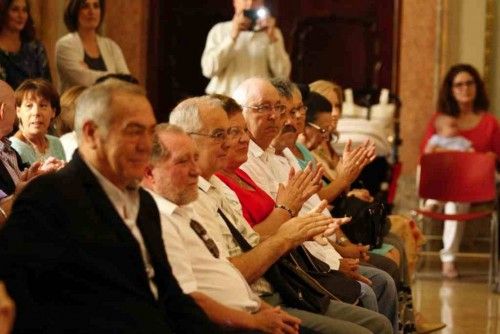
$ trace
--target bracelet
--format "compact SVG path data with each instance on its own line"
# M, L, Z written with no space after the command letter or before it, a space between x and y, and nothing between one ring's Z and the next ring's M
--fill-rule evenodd
M4 209L0 207L0 215L3 216L3 217L6 221L8 217L7 214Z
M292 219L295 215L293 211L291 209L284 205L278 204L277 205L276 203L275 208L281 209L286 210Z

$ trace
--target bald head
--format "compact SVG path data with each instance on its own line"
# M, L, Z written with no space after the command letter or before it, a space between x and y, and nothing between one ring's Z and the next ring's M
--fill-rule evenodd
M250 78L242 82L235 90L232 95L233 99L234 99L241 105L246 105L250 102L261 99L263 95L267 95L271 97L272 94L275 97L279 98L278 91L274 87L269 79L265 78L253 77L255 78Z
M243 108L243 114L251 137L254 142L264 150L269 146L272 140L278 133L283 124L279 110L275 107L281 105L280 96L277 89L271 83L268 79L260 78L251 78L244 81L233 93L233 97Z
M15 107L15 101L14 92L12 88L5 82L0 80L0 106L2 107L0 110L0 135L2 139L12 132L16 114Z

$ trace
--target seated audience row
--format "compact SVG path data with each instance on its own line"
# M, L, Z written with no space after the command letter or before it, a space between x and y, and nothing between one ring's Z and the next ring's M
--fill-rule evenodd
M118 292L102 282L99 273L103 264L112 261L111 267L124 273L121 279L129 280L138 273L135 266L121 267L124 263L112 249L120 244L105 246L110 250L105 257L81 238L89 232L96 233L96 226L88 221L98 221L116 211L111 221L137 222L139 229L129 226L142 251L130 258L142 254L145 271L145 282L153 297L160 298L166 291L155 275L165 275L166 263L157 260L158 248L153 253L151 236L146 231L160 228L152 220L147 230L140 217L154 213L141 191L136 195L119 195L137 189L137 181L146 169L146 178L163 185L167 195L169 190L187 196L191 192L178 190L200 187L195 193L200 197L192 204L195 216L188 216L187 222L173 219L178 224L189 224L186 231L176 230L200 243L197 247L206 247L206 256L230 260L218 264L237 274L243 279L237 290L239 295L245 291L249 298L247 306L240 305L243 299L228 300L227 287L223 280L210 278L206 260L199 261L200 252L191 252L192 244L176 244L171 222L162 221L166 249L174 273L184 291L190 294L212 319L220 325L229 325L266 332L281 326L288 328L287 332L296 332L299 325L323 333L388 333L393 332L389 319L371 310L332 300L324 316L288 307L262 277L267 268L289 250L306 241L312 253L319 254L326 262L338 267L338 259L329 260L334 249L311 240L316 234L319 242L346 219L336 220L322 214L325 206L318 200L311 213L290 220L289 202L284 202L275 214L279 219L259 243L260 237L246 221L241 210L225 198L214 174L223 168L230 145L228 138L229 119L219 100L211 97L197 98L183 102L173 111L171 121L185 128L189 137L178 130L180 137L193 142L189 145L174 145L171 152L164 152L163 145L171 145L170 141L151 145L150 106L133 85L111 81L88 88L77 101L75 124L79 147L74 160L60 172L33 180L17 199L9 220L0 234L4 248L0 257L2 264L1 277L20 309L16 326L23 328L40 325L53 328L71 328L71 324L80 323L77 310L67 306L62 311L57 305L67 304L85 308L90 298L100 306L92 312L98 326L106 326L104 318L118 317L121 312L131 312L135 315L129 322L146 320L140 316L149 304L136 298L126 297L132 303L118 308L104 301L110 293L125 297L124 291ZM367 307L378 310L379 306L387 317L398 314L394 283L390 277L366 270L376 287L382 283L379 293L365 291ZM281 192L290 191L306 202L319 179L320 170L309 169L303 172L298 170ZM158 160L166 165L178 150L190 148L194 157L191 163L184 153L171 163L176 167L189 166L187 184L168 184L167 168L157 168L155 161L155 150L165 153ZM274 113L282 108L277 90L264 80L254 93L262 87L267 88L275 108L270 115L275 118L277 132L282 126L281 116ZM254 249L245 254L228 230L224 217L236 225ZM221 306L230 313L237 309L248 312L250 317L235 316L243 323L228 321L212 308ZM79 182L89 183L92 178L96 189L105 189L101 195L89 194L83 200ZM25 285L18 268L40 277L44 284ZM46 243L50 239L52 247L32 254L37 243ZM165 328L152 312L150 328ZM37 219L32 220L29 203L37 201ZM187 204L195 198L172 202L189 212ZM64 321L53 321L52 312L65 313ZM110 273L111 284L119 288L118 276ZM169 182L182 182L175 169ZM24 260L36 255L36 261L11 262L21 256ZM52 297L41 301L38 296L43 285L44 293ZM120 113L120 117L101 118L103 113ZM134 98L134 111L122 104ZM152 149L153 153L151 168L144 168ZM177 323L169 326L189 326L178 316ZM162 297L168 310L173 297ZM305 188L297 180L307 180L311 185ZM112 203L103 210L97 208L108 202L107 195ZM57 192L59 196L47 196L46 191ZM85 253L75 252L74 247L86 249ZM82 288L81 280L87 281L89 288ZM78 286L71 276L76 273L79 282ZM162 214L170 215L175 212L161 210ZM107 229L104 235L119 232ZM247 136L243 126L239 134ZM85 215L78 215L85 205ZM186 260L194 261L190 269ZM297 201L289 192L289 199ZM198 263L202 270L196 273ZM253 317L249 314L260 309ZM349 269L358 270L356 264ZM264 117L256 112L254 117ZM86 224L79 223L85 217ZM220 272L214 267L214 275ZM267 133L264 138L273 138ZM161 138L160 129L156 135Z
M60 109L58 95L49 82L39 79L26 81L14 92L5 86L6 97L2 97L2 121L5 125L4 138L11 131L16 109L21 127L12 139L14 148L33 159L20 160L16 153L10 154L7 172L11 182L1 203L3 220L13 211L0 237L6 247L0 254L3 269L0 274L15 302L22 306L16 325L23 329L39 325L67 329L80 318L68 313L67 321L53 322L52 313L72 311L60 309L60 302L67 299L69 304L85 308L91 297L103 301L102 312L96 319L99 328L110 328L104 318L109 310L111 318L151 308L151 304L112 290L121 284L109 282L115 287L104 294L100 276L103 264L112 261L112 266L126 275L116 280L128 280L139 273L137 266L125 269L123 260L113 250L123 246L102 240L103 246L112 250L104 259L99 250L87 245L97 234L94 225L82 227L78 214L83 208L91 221L111 219L116 222L123 221L138 244L137 250L145 269L141 280L156 300L161 300L166 311L173 306L166 296L181 291L190 296L216 325L244 331L271 332L278 330L289 333L308 330L319 333L397 333L400 327L398 316L399 258L379 256L367 247L352 244L339 227L350 219L333 218L328 203L333 203L346 194L371 202L370 194L362 190L351 191L350 184L373 158L374 150L371 143L358 147L347 145L341 161L327 167L317 162L310 151L329 141L335 130L334 104L312 92L303 100L299 88L287 80L252 78L243 82L233 94L236 100L220 95L192 98L182 102L171 112L170 125L160 125L153 131L147 110L152 109L137 86L114 80L68 91L66 111L76 108L74 124L78 143L74 161L58 173L31 181L35 176L59 169L64 165L50 149L49 125ZM295 305L269 275L275 265L297 248L325 265L337 278L336 285L328 288L333 296L355 286L359 306L333 299L321 313ZM52 281L45 291L53 297L48 301L37 300L41 285L28 286L12 277L24 277L18 270L31 273ZM153 313L151 329L189 328L182 317L172 323L169 317L159 320ZM169 280L162 252L167 252L172 273L179 285L169 290L159 283L156 274ZM138 189L140 178L149 190L160 211L159 220L153 219L147 228L140 217L154 218L155 213L149 195ZM121 308L104 302L109 294L129 298L131 304ZM83 193L81 189L89 182L99 189L99 204ZM49 239L54 249L34 255L29 245L46 244ZM31 203L36 203L40 214L36 229L30 222ZM56 131L70 131L72 120L70 116L59 122ZM162 251L148 233L162 230ZM130 99L135 99L144 114L124 107ZM88 288L78 286L71 276L76 273L87 281ZM54 291L57 284L81 295L70 297L63 291ZM404 259L404 248L386 246ZM58 197L50 198L45 193L51 184ZM131 328L147 319L138 313ZM71 249L75 245L89 254L80 254ZM14 264L17 255L28 261ZM24 172L20 172L28 164L33 165ZM29 180L27 190L19 194ZM193 306L186 300L186 310ZM193 309L193 317L201 316ZM21 242L14 248L14 240Z

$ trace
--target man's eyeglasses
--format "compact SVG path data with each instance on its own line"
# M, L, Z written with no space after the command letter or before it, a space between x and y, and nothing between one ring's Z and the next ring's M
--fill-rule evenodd
M236 127L231 127L229 128L227 133L229 138L232 139L240 139L244 134L248 134L249 132L247 128L243 128L235 126Z
M311 122L306 123L313 128L319 131L320 131L321 134L325 134L329 131L328 130L323 128L318 125Z
M216 244L213 239L212 239L208 236L207 231L200 223L194 220L190 220L190 226L198 236L203 242L212 255L216 258L219 258L220 255L219 250Z
M471 86L475 85L475 81L473 80L466 80L468 81L460 82L453 83L453 88L471 87Z
M228 134L225 131L221 130L219 131L217 131L211 134L207 134L194 132L187 133L190 135L197 135L211 138L217 142L224 142L227 138Z
M242 105L243 108L247 108L252 109L259 113L264 113L268 114L274 111L280 115L282 115L286 110L286 106L279 104L272 105L270 104L261 104L263 105L251 106Z

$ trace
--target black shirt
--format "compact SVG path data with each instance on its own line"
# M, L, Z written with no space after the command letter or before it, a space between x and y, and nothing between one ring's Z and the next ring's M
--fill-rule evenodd
M88 65L89 69L93 70L102 71L107 71L107 69L103 59L101 55L100 54L98 58L94 58L90 57L85 51L84 56L84 62Z

